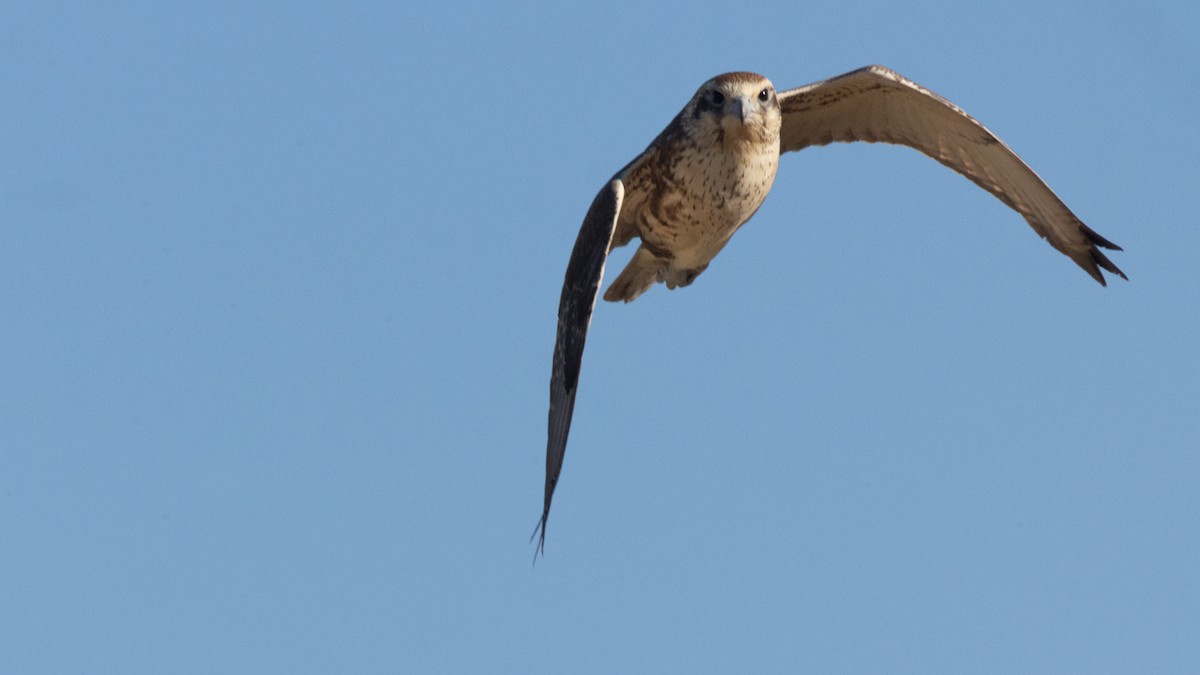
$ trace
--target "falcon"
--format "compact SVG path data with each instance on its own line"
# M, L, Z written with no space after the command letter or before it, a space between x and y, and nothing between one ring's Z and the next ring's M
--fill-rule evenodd
M604 294L604 300L630 302L659 282L671 289L691 285L734 234L758 210L774 182L781 153L834 142L884 142L912 147L964 176L1021 214L1035 232L1105 286L1103 271L1128 279L1099 249L1122 250L1086 226L1008 146L958 106L890 69L876 65L779 93L767 78L748 72L725 73L706 82L646 150L615 174L596 196L584 218L568 264L560 300L551 378L544 504L534 537L540 536L535 552L544 551L545 529L554 491L561 471L576 396L585 341L608 254L636 238L641 242L631 259Z

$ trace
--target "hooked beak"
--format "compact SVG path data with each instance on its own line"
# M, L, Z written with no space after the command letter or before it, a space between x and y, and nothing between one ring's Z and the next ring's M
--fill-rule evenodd
M748 97L742 96L732 102L733 112L744 125L754 113L753 104Z

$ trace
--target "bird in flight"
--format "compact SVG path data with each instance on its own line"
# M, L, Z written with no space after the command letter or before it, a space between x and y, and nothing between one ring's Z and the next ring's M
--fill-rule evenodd
M540 535L536 551L544 551L546 521L561 469L574 407L585 341L608 253L638 237L641 243L632 258L603 295L605 300L631 302L658 282L671 289L690 285L761 205L774 182L781 153L834 142L882 142L910 146L966 177L1022 215L1034 231L1104 286L1103 271L1128 279L1099 249L1122 250L1086 226L1008 146L956 105L887 68L876 65L779 93L767 78L748 72L726 73L704 83L679 113L641 154L615 174L595 198L584 219L568 263L560 300L551 374L544 507L533 537Z

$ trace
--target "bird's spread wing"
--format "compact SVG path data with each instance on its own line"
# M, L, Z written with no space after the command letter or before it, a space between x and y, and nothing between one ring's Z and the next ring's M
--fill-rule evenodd
M569 261L560 298L557 333L551 376L545 487L543 512L533 536L540 534L537 551L544 550L545 528L553 494L561 469L574 407L582 358L587 334L615 227L620 213L625 191L621 180L615 177L596 196L584 219Z
M1034 172L1012 150L975 119L949 101L882 66L870 66L846 74L778 94L782 111L781 152L799 150L812 145L855 141L895 143L912 147L962 174L1020 213L1040 236L1079 265L1101 284L1106 284L1100 269L1127 278L1097 247L1122 250L1083 224Z

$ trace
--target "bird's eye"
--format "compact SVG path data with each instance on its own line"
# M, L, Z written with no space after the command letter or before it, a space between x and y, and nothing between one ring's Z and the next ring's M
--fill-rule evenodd
M759 92L758 97L759 101L765 102L769 100L770 94L769 90L765 88Z
M712 91L709 97L712 104L716 105L720 105L724 103L725 98L723 94L719 91Z

